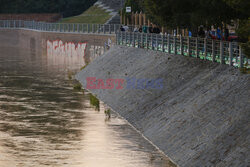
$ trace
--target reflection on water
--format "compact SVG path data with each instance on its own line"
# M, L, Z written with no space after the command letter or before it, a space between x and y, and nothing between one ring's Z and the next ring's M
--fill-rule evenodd
M0 48L1 52L0 57L0 167L13 167L44 166L63 167L61 166L73 167L77 166L82 167L145 167L149 166L164 167L171 166L171 162L147 142L119 117L113 114L111 120L106 120L105 117L103 104L100 105L100 113L90 106L88 93L77 92L72 89L73 83L67 79L67 70L57 67L56 68L46 67L46 58L20 50L12 48Z

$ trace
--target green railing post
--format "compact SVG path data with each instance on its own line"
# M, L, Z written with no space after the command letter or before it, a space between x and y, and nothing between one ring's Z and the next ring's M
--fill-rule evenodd
M153 36L153 34L151 34L151 35L151 45L153 51L154 49Z
M117 32L116 35L116 44L119 45L120 44L119 39L120 41L120 32Z
M158 45L159 47L158 43L159 45L158 38L158 34L156 34L156 43L155 41L156 47L156 51L158 51Z
M121 30L121 45L123 45L123 32Z
M187 40L188 44L187 43L188 47L188 56L192 56L191 53L192 55L191 50L191 42L190 41L191 39L192 38L188 37L188 42Z
M149 49L148 38L148 33L146 33L146 48Z
M199 58L199 50L198 37L196 37L195 45L196 47L196 58Z
M89 33L89 26L91 25L87 24L87 33Z
M144 33L141 33L141 48L144 48Z
M216 55L215 54L215 40L212 40L212 61L215 62Z
M162 37L161 41L162 39L162 52L165 52L165 46L164 37L165 37L163 33Z
M240 62L239 67L242 68L244 67L244 59L243 61L244 58L243 57L242 48L240 44L239 46L239 60Z
M174 47L174 53L176 56L177 52L177 48L176 41L176 36L174 36L174 45L173 43Z
M181 35L180 36L180 54L183 55L183 39Z
M232 66L233 66L233 53L232 42L229 42L229 65Z
M220 62L221 64L225 64L224 51L224 47L223 40L221 40L220 43Z
M204 59L207 59L207 38L204 38Z
M135 47L135 32L133 32L133 37L132 35L133 39L133 47Z
M127 32L126 31L124 32L125 36L125 44L127 47Z

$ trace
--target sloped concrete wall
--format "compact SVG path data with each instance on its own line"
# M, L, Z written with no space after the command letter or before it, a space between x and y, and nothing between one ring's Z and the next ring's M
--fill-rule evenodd
M87 84L86 77L95 77L98 79L124 79L127 77L134 77L138 79L146 78L150 79L159 78L163 79L163 89L126 89L126 82L123 89L102 90L96 89L89 90L93 93L100 99L121 115L146 137L151 141L176 163L180 166L190 167L215 166L219 166L223 167L228 166L247 167L249 160L248 151L249 143L249 113L250 109L249 100L250 89L249 82L250 77L246 74L241 74L237 69L224 65L188 57L164 54L164 53L141 49L124 47L125 46L115 46L105 54L95 60L77 75L77 79L82 83L85 89Z

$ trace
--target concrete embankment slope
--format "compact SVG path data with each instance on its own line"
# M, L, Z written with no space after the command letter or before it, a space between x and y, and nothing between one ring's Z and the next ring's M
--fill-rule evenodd
M247 166L249 161L249 110L250 110L249 99L250 88L249 83L250 78L248 74L242 74L236 69L228 66L188 57L172 55L168 55L163 53L119 46L115 46L109 51L95 60L76 76L86 88L86 77L94 77L104 79L110 78L119 79L126 79L127 77L141 79L145 78L150 79L159 78L163 78L163 89L126 89L126 82L124 85L125 88L120 90L101 90L95 89L89 90L127 120L145 136L150 140L176 163L180 166L194 167L209 166L235 166L240 167Z

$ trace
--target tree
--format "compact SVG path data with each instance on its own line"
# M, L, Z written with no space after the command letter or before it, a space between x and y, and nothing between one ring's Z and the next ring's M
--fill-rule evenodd
M152 21L159 25L168 26L174 28L178 27L182 28L186 28L197 27L201 25L207 25L207 26L211 25L220 26L224 23L230 23L232 19L235 19L237 15L237 11L230 6L222 0L163 0L165 1L157 0L145 0L144 4L146 13L151 17Z
M244 50L245 55L249 58L250 58L250 9L249 11L250 5L250 1L248 0L224 0L226 3L236 10L242 14L238 17L239 21L239 26L237 30L238 36L239 34L240 42L242 42L242 46Z
M95 3L98 0L69 0L71 1L65 0L0 0L0 13L62 13L64 17L72 16L81 14L83 12Z

